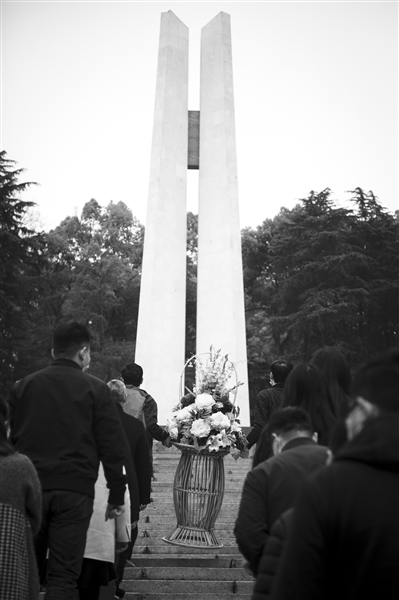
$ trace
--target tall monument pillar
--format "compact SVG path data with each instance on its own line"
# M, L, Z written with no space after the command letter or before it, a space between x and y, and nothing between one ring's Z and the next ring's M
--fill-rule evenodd
M243 280L238 192L234 102L230 16L222 11L202 29L201 44L200 117L198 237L197 343L197 353L208 352L211 344L217 349L222 349L236 365L239 380L244 384L238 388L237 402L241 410L241 425L250 425Z
M135 360L144 370L144 386L158 402L158 422L164 424L178 398L180 377L185 361L185 310L187 209L186 205L187 183L188 121L188 28L170 11L161 14L161 22L152 145L149 189L145 235Z
M249 409L241 238L239 218L230 17L222 12L203 28L201 43L201 74L200 111L188 111L188 28L169 10L161 15L161 26L147 216L146 224L135 360L144 369L144 385L158 403L158 422L164 425L178 399L180 379L185 362L185 293L186 271L186 203L187 169L199 169L199 206L197 316L197 354L208 353L211 345L228 355L237 368L238 378L244 384L238 388L237 403L241 409L241 425L249 426Z

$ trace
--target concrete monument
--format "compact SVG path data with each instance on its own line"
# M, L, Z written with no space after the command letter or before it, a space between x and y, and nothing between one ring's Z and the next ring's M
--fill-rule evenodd
M188 29L172 12L162 13L148 203L135 360L144 368L144 386L158 402L159 423L164 424L178 398L180 378L185 361L186 198L187 169L199 169L199 207L197 321L197 354L207 353L211 345L227 354L236 365L239 380L244 384L238 388L237 401L241 410L241 425L249 426L249 407L243 281L238 197L230 16L222 12L202 29L201 50L200 111L188 111Z

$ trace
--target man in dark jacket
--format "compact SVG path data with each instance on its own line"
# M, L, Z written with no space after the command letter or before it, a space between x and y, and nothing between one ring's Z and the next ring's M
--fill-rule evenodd
M274 456L260 464L247 474L243 489L238 515L235 525L234 532L239 549L247 561L249 569L256 575L258 569L258 564L271 527L277 518L293 505L297 491L306 477L317 469L325 465L328 457L328 448L317 445L317 434L313 433L309 415L300 407L288 407L277 411L273 414L268 425L273 442Z
M293 367L292 363L285 360L276 360L271 364L270 371L270 381L271 387L260 391L256 399L255 410L254 425L247 437L249 450L258 440L263 427L269 422L271 416L279 407L281 403L284 385L289 374Z
M356 404L346 420L348 442L337 453L331 465L313 476L303 486L297 500L277 577L273 590L273 598L277 600L334 600L397 599L399 591L399 352L395 350L366 364L355 376L351 392Z
M110 491L105 519L113 518L124 509L125 477L123 469L126 458L126 446L120 443L123 429L107 385L100 380L83 372L88 368L90 360L90 332L86 326L76 322L71 322L56 328L53 337L53 363L45 369L32 374L17 382L10 392L10 420L12 440L17 450L30 458L37 469L43 492L43 505L42 526L35 540L39 570L44 574L47 548L49 552L47 564L46 600L75 600L76 582L79 575L85 547L86 535L92 512L95 483L98 475L99 461L103 464L106 479Z

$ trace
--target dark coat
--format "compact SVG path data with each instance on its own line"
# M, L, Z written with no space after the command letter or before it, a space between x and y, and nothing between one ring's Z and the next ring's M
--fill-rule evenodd
M265 461L250 471L247 475L244 485L237 519L235 525L234 532L239 549L248 562L250 568L256 575L259 561L271 527L276 520L284 512L293 506L296 494L300 486L307 476L326 464L328 453L328 448L317 445L310 437L301 437L290 440L284 447L281 453Z
M41 489L39 480L32 462L24 455L16 453L5 456L0 456L0 600L31 600L38 597L39 589L39 580L33 541L33 536L39 531L41 516Z
M283 384L277 382L273 387L260 391L256 399L255 408L254 425L247 437L248 443L248 448L250 448L257 443L261 432L263 428L268 422L271 416L279 407L282 401L283 389Z
M147 440L147 436L143 423L136 418L125 413L121 405L117 404L118 413L121 420L124 431L126 435L135 469L138 484L139 496L139 501L141 505L146 505L150 503L151 485L151 464Z
M264 548L262 556L260 560L253 594L250 600L270 600L273 585L276 575L279 562L287 535L290 522L292 517L293 509L289 509L274 523L270 531L270 534Z
M12 440L16 449L30 458L36 468L44 491L60 489L74 491L94 497L94 486L98 475L99 461L102 461L109 490L109 504L123 505L126 478L123 474L126 447L119 443L124 432L108 387L103 381L83 372L80 366L71 360L61 358L56 360L48 367L32 374L17 382L10 391L10 419Z
M368 420L360 433L342 448L331 465L313 476L304 484L298 497L273 592L273 599L278 600L357 600L397 599L399 591L399 415L389 413Z

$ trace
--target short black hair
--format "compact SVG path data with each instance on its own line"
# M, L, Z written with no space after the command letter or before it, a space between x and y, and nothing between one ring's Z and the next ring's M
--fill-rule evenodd
M141 366L135 363L129 363L122 368L121 373L123 380L126 385L132 385L137 387L141 384L143 377L143 370Z
M351 389L351 394L353 398L360 396L384 411L399 413L399 348L395 348L390 350L365 364L356 372Z
M85 324L74 321L68 321L70 322L63 323L57 326L53 334L53 347L54 355L62 355L73 356L85 345L90 346L91 336L89 329Z
M299 407L285 407L287 408L280 409L274 412L271 417L267 426L270 437L273 433L278 435L293 431L306 431L311 435L314 433L309 414L303 409Z
M282 383L284 384L289 374L293 368L293 366L291 362L284 360L276 360L271 364L270 369L273 375L275 383Z

